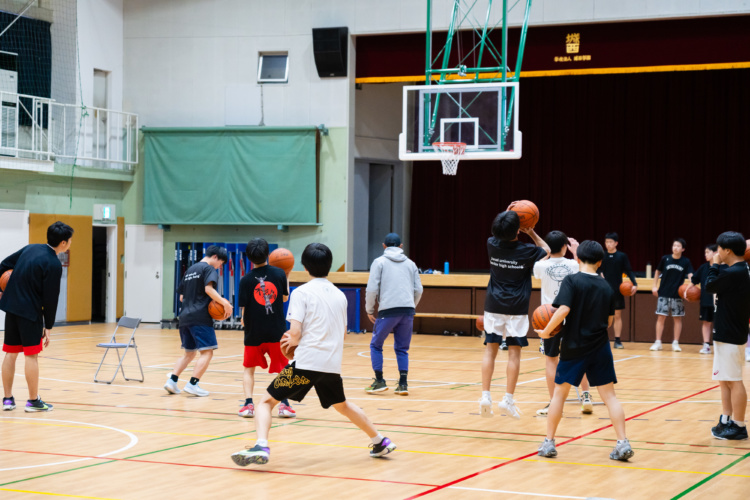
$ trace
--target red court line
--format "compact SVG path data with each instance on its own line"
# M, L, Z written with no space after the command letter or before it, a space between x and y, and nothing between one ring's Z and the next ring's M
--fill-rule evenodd
M488 472L513 463L517 462L538 454L534 452L496 465L460 478L415 495L406 498L405 500L410 500L424 496L449 487ZM715 389L720 386L717 385L693 394L673 401L645 411L625 419L627 421L677 403ZM556 446L561 446L599 432L613 426L610 424L591 431L569 439Z
M123 458L99 457L92 456L60 453L2 449L1 449L0 452L4 452L47 455L77 458L82 458L106 461L117 461L178 466L214 469L223 470L234 470L246 472L264 473L330 479L351 480L357 481L374 482L415 486L434 487L436 486L431 484L416 483L387 480L360 478L310 474L298 473L279 471L252 469L248 469L236 467L228 467L208 465L179 463L172 462L143 460Z

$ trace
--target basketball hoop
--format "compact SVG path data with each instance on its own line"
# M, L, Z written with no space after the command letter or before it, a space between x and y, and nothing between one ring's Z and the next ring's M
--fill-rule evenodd
M441 161L444 175L456 175L457 171L457 166L461 156L465 153L466 144L458 142L434 142L433 146L437 152L441 154Z

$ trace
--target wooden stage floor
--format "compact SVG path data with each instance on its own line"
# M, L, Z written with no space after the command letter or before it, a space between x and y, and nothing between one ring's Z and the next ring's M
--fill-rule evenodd
M626 410L628 434L636 453L629 463L614 462L608 456L615 439L604 406L595 406L594 415L582 415L578 405L569 403L559 429L557 459L544 459L534 454L545 433L546 420L534 413L548 402L542 357L535 341L523 353L517 398L524 415L518 421L499 416L489 419L479 418L481 339L416 335L411 347L410 396L403 397L392 394L397 370L391 342L385 345L385 374L391 389L381 395L367 395L362 389L370 383L369 335L349 334L346 338L343 373L348 399L362 407L383 433L398 445L398 450L382 460L368 457L368 437L334 411L321 409L313 393L296 407L298 419L273 419L270 462L263 466L236 467L229 455L254 441L254 421L236 416L242 397L242 332L217 331L220 347L200 385L212 393L206 398L168 394L161 388L180 350L177 331L141 326L136 336L146 375L145 383L125 382L120 375L112 385L93 383L93 375L104 351L94 344L105 341L115 325L55 327L50 348L40 355L41 396L56 407L50 414L23 413L27 392L20 358L14 387L18 409L0 413L0 499L55 497L124 499L199 498L363 498L386 499L427 498L518 499L551 498L745 499L750 491L750 441L730 442L713 439L709 433L720 413L718 385L711 381L712 356L698 354L699 346L683 346L683 353L648 351L648 344L630 344L614 353L619 381L616 391ZM504 393L506 353L500 352L496 366L492 400L499 401ZM261 373L256 384L256 397L261 395L272 376ZM186 372L180 382L181 387L190 375Z

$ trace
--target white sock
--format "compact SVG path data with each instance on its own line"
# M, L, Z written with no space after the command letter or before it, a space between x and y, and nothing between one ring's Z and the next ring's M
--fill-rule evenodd
M744 421L743 422L737 421L733 421L736 425L742 428L746 427L746 425Z
M380 433L378 433L375 437L371 438L372 442L372 443L376 445L381 443L384 438L382 434Z
M677 340L673 340L673 344L677 344L680 342Z
M491 391L482 391L482 398L491 399Z
M627 438L623 440L619 440L618 439L617 444L620 444L628 442Z
M720 418L720 422L725 425L728 424L731 419L730 420L730 416L722 414Z
M264 447L268 447L268 441L265 439L260 439L256 440L256 445L259 446Z
M506 391L505 398L507 400L512 402L514 401L513 394L511 393L507 393Z
M661 344L661 340L657 340L656 339L655 344Z

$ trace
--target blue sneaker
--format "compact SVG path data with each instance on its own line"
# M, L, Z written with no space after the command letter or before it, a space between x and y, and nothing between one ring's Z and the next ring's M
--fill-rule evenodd
M14 399L12 395L11 397L7 398L3 398L3 409L4 411L8 411L12 410L16 408L15 400Z
M388 454L396 449L396 445L388 438L384 437L379 444L371 444L370 447L371 448L370 455L372 457L381 457Z
M262 447L256 444L253 448L248 447L244 450L232 454L231 457L235 464L243 467L252 463L257 464L264 464L268 463L270 456L270 447Z
M39 396L36 400L28 400L25 407L25 412L48 412L53 410L53 405L49 404L43 402Z

